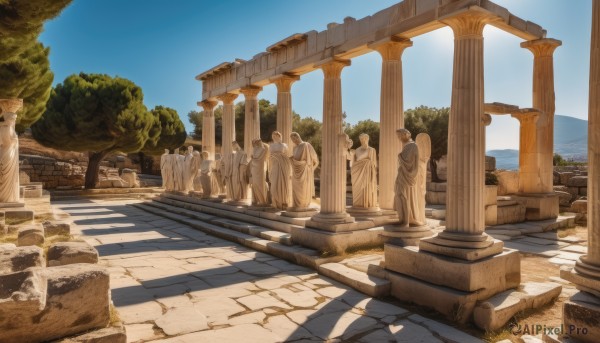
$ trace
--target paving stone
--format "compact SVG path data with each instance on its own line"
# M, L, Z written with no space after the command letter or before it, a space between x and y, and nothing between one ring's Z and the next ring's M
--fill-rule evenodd
M380 319L390 315L395 316L401 316L408 315L410 312L404 309L394 305L375 299L369 298L358 303L353 307L358 309L363 310L366 315Z
M258 287L262 289L269 290L280 288L288 284L297 283L302 280L294 276L283 275L281 276L276 276L256 281L255 284Z
M582 254L586 254L588 250L587 246L575 245L570 245L560 249L562 250L560 251L564 251L577 253Z
M127 341L128 343L132 343L142 341L149 341L163 337L160 335L156 334L153 328L155 326L152 324L132 324L130 325L126 325Z
M282 339L270 331L258 325L250 324L240 325L222 329L203 331L175 337L161 341L164 343L199 343L197 342L208 343L241 342L248 343L282 342Z
M205 315L200 312L196 307L192 306L188 307L181 307L170 309L162 316L155 321L156 325L162 329L169 336L189 333L208 329L207 319Z
M369 317L363 316L350 312L337 312L320 315L317 311L307 322L303 324L304 328L314 335L325 340L340 337L343 341L360 333L366 332L375 327L378 323L377 321Z
M434 337L430 331L423 327L408 320L402 320L388 326L388 329L393 336L396 342L417 343L429 343L444 342Z
M268 318L266 323L263 326L274 333L279 337L287 341L293 341L303 339L309 339L315 337L303 327L293 322L287 317L284 315L278 315L276 316L272 316Z
M555 257L548 259L548 262L562 266L574 266L576 262L575 260L569 260L561 258Z
M425 318L419 315L414 314L408 317L409 320L424 327L433 332L435 336L441 338L444 342L449 343L483 343L483 341L454 328L444 324L435 321L430 319Z
M515 249L523 253L529 253L538 255L546 257L552 257L558 255L560 252L557 250L552 248L552 246L546 246L529 244L521 243L513 241L509 241L504 243L505 248Z
M384 342L396 342L396 338L389 332L386 330L376 330L371 333L365 336L358 339L357 342L362 343Z
M375 297L388 295L390 290L390 282L387 280L378 278L345 266L339 263L327 263L319 266L319 272L325 275L335 279L364 293Z
M284 309L291 309L290 306L278 300L265 291L266 292L262 292L248 296L236 299L240 303L248 308L253 311L269 307L274 307Z
M277 296L277 297L288 303L294 307L312 307L318 304L317 298L321 295L311 290L298 291L296 292L286 288L272 290Z
M233 326L233 325L254 324L261 324L265 321L266 315L264 311L257 311L251 313L233 317L229 319L228 323Z
M234 300L223 296L220 297L214 297L201 299L195 302L194 306L202 313L206 316L209 324L216 325L227 324L230 316L246 311L247 310Z
M583 255L581 254L580 254L572 252L567 252L561 251L559 255L556 256L556 258L559 258L567 260L577 261Z
M552 240L534 237L525 237L517 240L515 241L522 243L531 243L541 245L556 245L559 243L555 240Z

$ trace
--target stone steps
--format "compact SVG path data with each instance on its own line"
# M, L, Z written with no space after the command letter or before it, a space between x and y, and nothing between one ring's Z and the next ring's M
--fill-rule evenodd
M199 207L190 203L165 200L165 198L156 198L152 202L140 203L130 205L143 210L170 219L211 235L237 243L258 251L270 254L296 264L308 267L320 273L368 295L377 297L389 295L390 282L379 275L373 277L371 270L367 269L349 267L339 262L344 259L344 256L323 257L315 250L294 245L287 233L265 229L252 224L245 223L244 221L218 217L190 209ZM168 204L168 202L181 204L184 208Z

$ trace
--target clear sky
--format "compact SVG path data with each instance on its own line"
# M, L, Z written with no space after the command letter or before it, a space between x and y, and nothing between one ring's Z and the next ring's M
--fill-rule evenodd
M395 4L399 0L309 0L295 1L273 0L75 0L60 16L47 24L40 40L51 47L51 66L55 74L55 83L62 82L68 75L81 72L110 74L128 78L143 88L146 106L164 105L177 109L189 132L191 125L186 121L189 110L200 110L195 103L201 99L201 83L193 79L196 75L223 62L229 62L237 58L248 59L272 44L292 34L314 30L323 31L330 22L342 22L344 17L349 16L359 19ZM548 37L562 40L564 45L555 52L556 113L587 119L590 29L591 25L591 0L495 0L497 4L508 8L513 14L541 25L548 31ZM406 109L422 105L441 107L450 105L453 50L453 37L449 28L445 28L413 39L414 46L404 52L404 103ZM525 107L531 107L533 54L519 46L522 40L492 27L485 28L485 102L499 101ZM352 60L352 66L344 69L342 76L343 107L352 123L368 118L378 121L381 59L377 53L370 53ZM322 73L318 71L304 75L293 87L293 109L302 116L322 117ZM518 121L505 117L496 117L487 131L487 149L518 148ZM259 96L276 103L275 85L268 85Z

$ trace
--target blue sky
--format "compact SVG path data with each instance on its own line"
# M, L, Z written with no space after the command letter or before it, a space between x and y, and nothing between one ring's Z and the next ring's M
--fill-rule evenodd
M252 1L224 0L75 0L60 16L47 24L40 40L51 47L51 66L55 74L55 83L60 83L70 74L82 72L111 74L130 79L143 88L146 106L162 105L176 108L188 129L187 112L200 109L195 104L201 97L201 83L193 79L196 75L222 62L250 58L272 44L292 34L325 29L329 22L342 22L344 17L351 16L358 19L375 13L398 2L393 0L311 0L293 1L271 0ZM539 24L548 31L548 37L563 40L563 45L555 54L556 113L587 120L590 27L591 23L591 0L497 0L496 3L507 8L516 15ZM445 28L413 39L414 46L404 52L404 103L406 109L422 105L441 107L450 105L453 47L453 38L450 30ZM532 68L532 54L518 46L522 40L492 27L485 29L485 102L499 101L526 107L531 107ZM352 66L345 69L342 75L343 107L352 123L369 118L378 121L381 59L377 53L369 53L352 60ZM322 73L318 71L304 75L292 88L294 110L303 116L322 117ZM518 148L518 121L505 117L496 117L487 131L487 149ZM275 103L276 88L269 84L259 96Z

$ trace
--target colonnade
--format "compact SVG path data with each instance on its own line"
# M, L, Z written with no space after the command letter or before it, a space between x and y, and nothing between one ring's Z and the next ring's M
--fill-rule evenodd
M455 36L452 100L448 139L447 226L443 239L457 239L456 234L466 234L474 237L462 238L470 242L481 240L485 226L484 213L484 187L485 126L482 121L484 110L483 28L495 17L475 11L444 20L445 24L451 27ZM560 41L545 38L522 43L522 47L534 52L534 66L533 106L540 111L540 116L535 125L521 125L521 136L534 137L535 142L521 140L521 154L529 156L521 159L522 193L552 193L552 169L554 101L553 53ZM324 72L323 114L323 142L321 176L321 212L312 219L333 223L353 221L346 212L346 164L343 132L341 78L343 68L350 65L350 60L332 58L314 66ZM397 156L402 147L396 136L396 130L404 126L403 105L402 55L413 41L391 37L369 45L370 49L378 52L382 58L379 170L379 206L384 210L393 210L394 182L397 170ZM291 74L282 74L269 80L277 86L277 130L281 132L285 143L290 144L289 135L292 131L292 103L291 86L301 77ZM261 137L258 107L258 95L262 88L256 85L238 90L246 99L244 149L250 155L252 139ZM233 102L239 94L225 93L215 98L223 102L223 153L231 152L231 143L235 138L235 128ZM214 98L200 102L205 111L203 122L203 141L214 155ZM464 246L481 246L489 243L464 243Z

